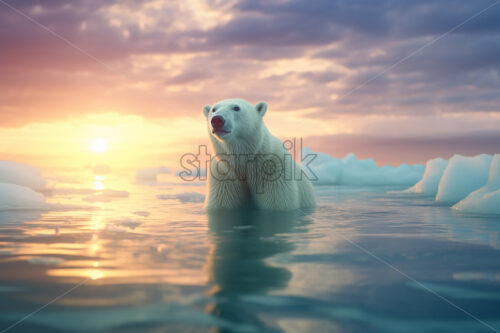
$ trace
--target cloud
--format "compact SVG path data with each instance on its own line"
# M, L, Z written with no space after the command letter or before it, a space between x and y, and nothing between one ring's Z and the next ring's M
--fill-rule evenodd
M483 153L493 154L497 153L500 146L500 136L498 131L484 132L444 133L440 135L431 135L427 134L423 136L409 132L409 135L374 134L373 132L368 134L345 134L325 136L318 136L303 138L304 145L310 146L314 151L321 151L337 157L343 157L354 150L359 158L376 158L377 163L397 165L401 163L424 163L428 160L439 157L448 159L455 154L470 155L475 155Z
M319 45L332 42L339 39L339 35L326 20L319 20L315 17L302 15L299 17L292 15L284 19L272 19L268 16L252 16L240 15L235 18L224 25L218 26L207 33L207 44L223 46L245 45L282 47L291 45L296 46Z
M500 111L500 97L496 92L500 86L500 6L493 7L387 72L379 74L406 56L491 4L487 0L472 1L431 0L395 2L386 0L356 2L343 0L237 1L187 1L179 2L53 1L46 3L27 0L11 4L87 52L89 57L4 6L0 14L0 41L3 47L0 56L0 90L0 122L4 126L17 126L36 121L48 121L88 112L115 112L153 117L197 116L201 106L231 96L246 98L252 101L266 100L275 111L308 110L310 116L332 121L337 115L410 115L414 117L443 113L458 115L466 113L496 113Z

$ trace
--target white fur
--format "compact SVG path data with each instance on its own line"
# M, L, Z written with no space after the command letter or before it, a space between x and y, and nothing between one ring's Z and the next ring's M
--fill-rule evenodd
M312 185L303 172L299 164L294 161L281 140L271 134L263 122L263 117L267 110L267 104L263 102L258 103L254 106L242 99L230 99L219 102L212 107L208 104L203 108L215 156L212 160L209 178L209 189L205 204L208 210L229 209L235 209L251 206L259 209L270 210L291 210L302 208L315 207L315 200ZM212 118L217 115L222 116L225 121L223 129L230 133L214 134L211 122ZM234 111L235 106L239 107L241 111ZM273 165L278 168L268 167Z

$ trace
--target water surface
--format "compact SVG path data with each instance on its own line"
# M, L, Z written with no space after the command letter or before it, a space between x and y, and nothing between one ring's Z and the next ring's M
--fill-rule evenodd
M61 206L49 212L0 212L0 332L6 329L10 332L206 332L211 331L266 332L493 332L500 329L500 221L498 217L466 215L436 204L428 197L392 193L390 188L316 187L319 205L315 210L284 213L243 212L206 215L197 193L205 193L203 184L177 184L173 182L154 184L137 184L125 178L107 176L89 180L90 191L85 180L53 192L49 200ZM101 197L92 192L104 189L128 191L129 195L117 192Z

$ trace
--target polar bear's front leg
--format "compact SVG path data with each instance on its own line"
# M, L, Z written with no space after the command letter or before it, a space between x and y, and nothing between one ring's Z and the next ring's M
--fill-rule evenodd
M286 211L300 208L300 202L298 192L297 183L292 180L286 180L281 178L276 180L270 180L258 179L252 188L252 196L255 204L259 209L268 210Z
M300 208L300 198L297 183L292 175L290 165L285 162L279 154L258 154L248 169L248 183L253 201L257 209L282 211L293 210Z
M222 175L216 164L218 162L214 160L211 164L208 187L209 189L205 204L207 210L232 209L237 209L250 205L250 199L247 186L244 182L238 179L234 172L225 170Z

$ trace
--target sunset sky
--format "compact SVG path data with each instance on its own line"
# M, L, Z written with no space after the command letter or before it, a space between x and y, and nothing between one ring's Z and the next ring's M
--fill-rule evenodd
M438 156L449 157L453 154L499 153L500 142L500 3L490 0L460 1L307 0L273 1L241 0L127 1L0 0L0 159L9 159L46 167L57 165L83 165L98 161L132 167L164 164L175 168L179 154L196 151L198 144L207 142L202 107L222 99L240 97L255 103L264 99L270 106L265 119L272 132L283 138L302 137L306 146L341 157L351 151L364 158L372 157L379 163L417 163Z

